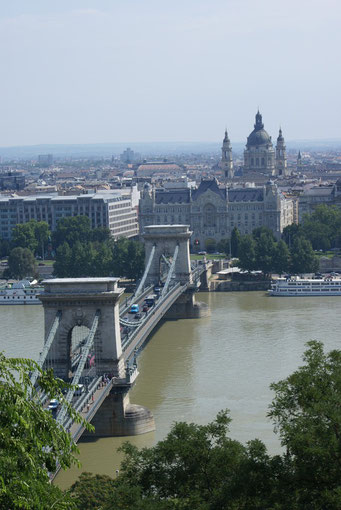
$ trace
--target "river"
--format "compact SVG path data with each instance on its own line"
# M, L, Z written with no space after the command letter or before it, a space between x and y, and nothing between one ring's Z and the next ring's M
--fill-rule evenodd
M201 293L197 295L198 300L208 302L212 313L209 318L171 321L164 322L153 335L138 360L140 374L134 387L130 393L131 402L146 406L154 413L156 424L156 432L130 438L131 443L141 446L151 446L166 435L174 421L184 420L189 422L206 423L212 420L221 409L230 409L232 418L231 436L243 442L256 437L263 440L272 454L280 450L279 441L272 431L272 425L266 417L267 409L273 395L269 388L270 384L287 376L300 365L306 342L312 339L324 341L327 350L341 348L341 344L338 334L341 298L337 297L268 297L262 292L237 293ZM0 306L0 347L8 356L25 356L37 359L42 348L43 330L43 311L41 306ZM79 442L81 469L73 468L58 475L57 482L61 487L66 487L76 480L81 471L114 475L119 466L121 457L115 450L128 438L105 438L89 442Z

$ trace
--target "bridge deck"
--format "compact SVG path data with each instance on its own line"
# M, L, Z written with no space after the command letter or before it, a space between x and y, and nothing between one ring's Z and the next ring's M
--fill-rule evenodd
M178 282L174 287L170 288L165 296L159 298L156 303L141 320L136 328L122 343L123 356L127 366L137 348L141 347L147 338L168 310L181 294L194 285L188 282L182 285ZM113 387L125 386L128 388L132 385L138 374L136 367L130 373L125 379L113 377L109 382L103 383L101 377L98 377L89 388L88 392L83 394L82 398L77 401L76 409L82 418L90 422L105 399ZM84 425L74 422L70 419L66 419L63 424L70 433L76 443L84 431ZM121 307L121 317L126 314L129 307L127 303ZM138 301L143 300L146 295L151 291L150 287L139 296ZM197 278L203 269L193 272Z

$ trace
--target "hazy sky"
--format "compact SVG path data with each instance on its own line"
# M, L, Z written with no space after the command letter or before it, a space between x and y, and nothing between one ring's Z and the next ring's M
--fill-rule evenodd
M0 0L0 57L1 67L0 90L0 146L46 143L79 143L157 141L217 141L220 145L226 125L232 141L244 141L253 127L254 117L259 105L267 131L275 138L280 124L286 139L310 139L341 138L341 71L340 67L341 29L341 0L140 0Z

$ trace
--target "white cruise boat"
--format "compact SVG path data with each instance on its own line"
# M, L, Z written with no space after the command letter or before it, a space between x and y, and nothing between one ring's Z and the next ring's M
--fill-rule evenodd
M42 304L38 297L38 295L44 292L44 287L37 285L36 281L21 280L21 281L6 285L0 288L0 305L19 305L26 304L24 305Z
M271 284L271 289L267 292L272 296L341 296L341 278L328 277L315 279L305 279L298 277L293 277L289 278L279 278Z

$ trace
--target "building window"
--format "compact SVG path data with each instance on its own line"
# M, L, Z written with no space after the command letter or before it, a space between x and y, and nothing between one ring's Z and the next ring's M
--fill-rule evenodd
M206 204L204 207L204 226L207 227L211 227L216 226L216 208L211 204Z

